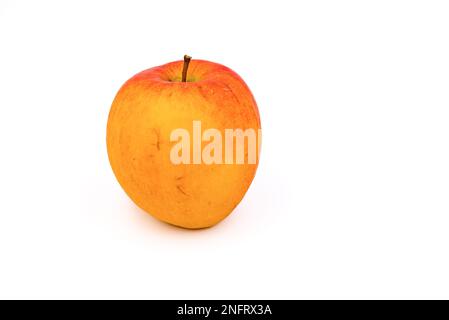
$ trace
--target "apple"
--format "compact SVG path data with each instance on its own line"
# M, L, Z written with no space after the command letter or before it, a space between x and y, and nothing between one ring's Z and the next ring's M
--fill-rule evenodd
M136 205L158 219L180 227L194 229L213 226L228 216L243 198L254 178L259 161L261 134L260 116L256 102L248 86L234 71L220 64L202 60L193 60L186 55L183 61L177 61L142 71L125 82L116 95L110 110L107 126L107 147L110 164L119 183Z

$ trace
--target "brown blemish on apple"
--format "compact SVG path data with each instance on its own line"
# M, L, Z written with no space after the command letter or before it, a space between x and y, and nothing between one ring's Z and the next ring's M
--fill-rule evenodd
M205 93L203 88L202 86L198 86L198 90L199 94L203 97L206 102L209 98L206 93Z
M160 151L160 130L155 128L153 128L153 132L155 133L156 137L156 143L152 144L155 145L158 151Z
M181 185L176 185L176 187L178 190L180 192L186 196L189 196L183 189Z

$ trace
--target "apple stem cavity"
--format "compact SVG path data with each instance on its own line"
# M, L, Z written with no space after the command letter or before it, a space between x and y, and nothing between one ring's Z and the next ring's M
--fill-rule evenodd
M182 73L182 82L186 82L187 80L187 73L189 64L191 60L191 57L187 55L184 55L184 61Z

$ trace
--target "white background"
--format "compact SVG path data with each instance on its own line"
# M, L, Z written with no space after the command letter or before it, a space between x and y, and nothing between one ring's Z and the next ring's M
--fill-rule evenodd
M0 1L0 298L311 298L449 298L449 5L447 1L193 1ZM108 163L105 142L105 128L111 102L122 83L141 70L182 58L186 54L228 65L245 79L258 101L262 119L264 139L260 168L246 197L231 216L216 227L200 231L187 231L158 222L137 208L119 187Z

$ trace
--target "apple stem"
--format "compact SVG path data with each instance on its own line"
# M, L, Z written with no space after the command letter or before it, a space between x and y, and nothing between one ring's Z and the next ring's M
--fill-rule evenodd
M186 82L187 76L188 67L191 59L191 57L187 55L184 55L184 61L182 73L182 82Z

